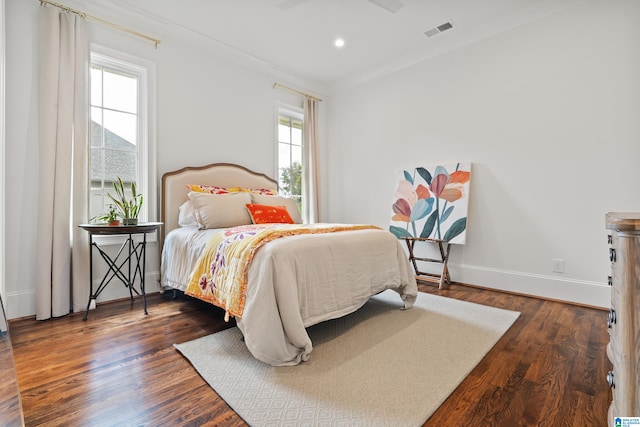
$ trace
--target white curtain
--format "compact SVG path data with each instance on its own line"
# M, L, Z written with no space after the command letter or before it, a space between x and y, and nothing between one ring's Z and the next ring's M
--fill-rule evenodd
M307 222L314 223L318 221L318 193L317 172L318 168L317 164L318 160L317 152L318 138L317 126L318 108L318 100L307 96L305 97L304 112L304 158L306 162L304 170L303 187L305 204L304 209L303 216Z
M87 221L88 213L88 122L89 46L85 20L77 15L52 7L42 6L40 10L39 75L39 181L38 198L39 202L36 264L36 318L42 320L67 314L71 311L80 311L85 308L89 295L88 250L88 235L76 225Z

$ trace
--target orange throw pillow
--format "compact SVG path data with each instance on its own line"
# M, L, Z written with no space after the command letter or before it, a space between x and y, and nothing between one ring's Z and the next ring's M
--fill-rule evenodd
M256 204L246 204L253 222L254 224L275 223L286 223L293 224L294 222L285 206L271 206Z

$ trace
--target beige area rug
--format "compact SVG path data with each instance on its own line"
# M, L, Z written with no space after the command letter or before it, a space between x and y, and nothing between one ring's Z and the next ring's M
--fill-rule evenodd
M310 360L293 367L273 367L255 359L246 348L240 332L236 327L189 342L175 345L213 389L251 426L420 426L427 420L516 320L519 313L428 294L420 292L414 308L402 311L400 298L394 291L386 291L372 299L359 310L345 317L316 325L308 329L314 346Z

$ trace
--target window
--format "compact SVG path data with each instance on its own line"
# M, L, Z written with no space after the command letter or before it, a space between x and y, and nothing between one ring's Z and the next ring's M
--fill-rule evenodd
M155 192L152 184L155 171L151 128L149 109L152 104L149 100L149 90L152 67L142 61L125 57L117 52L103 53L107 50L93 47L91 54L90 128L91 132L90 171L90 193L89 218L108 212L111 201L107 194L114 194L113 183L120 176L128 189L131 183L135 183L139 193L143 194L144 200L139 216L141 222L148 221L153 214L149 208L155 205Z
M278 112L278 129L277 133L278 157L278 181L280 194L294 198L297 202L301 212L304 212L302 206L304 202L303 197L303 187L302 183L304 162L303 161L303 125L304 121L302 112L280 108Z

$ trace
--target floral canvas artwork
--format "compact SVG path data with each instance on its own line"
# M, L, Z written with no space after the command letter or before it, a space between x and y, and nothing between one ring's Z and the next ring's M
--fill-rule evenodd
M445 240L453 244L464 244L466 236L469 189L471 173L471 164L467 162L448 165L440 165L433 167L418 167L412 170L404 170L398 178L392 208L390 231L400 239L406 237L415 237Z

